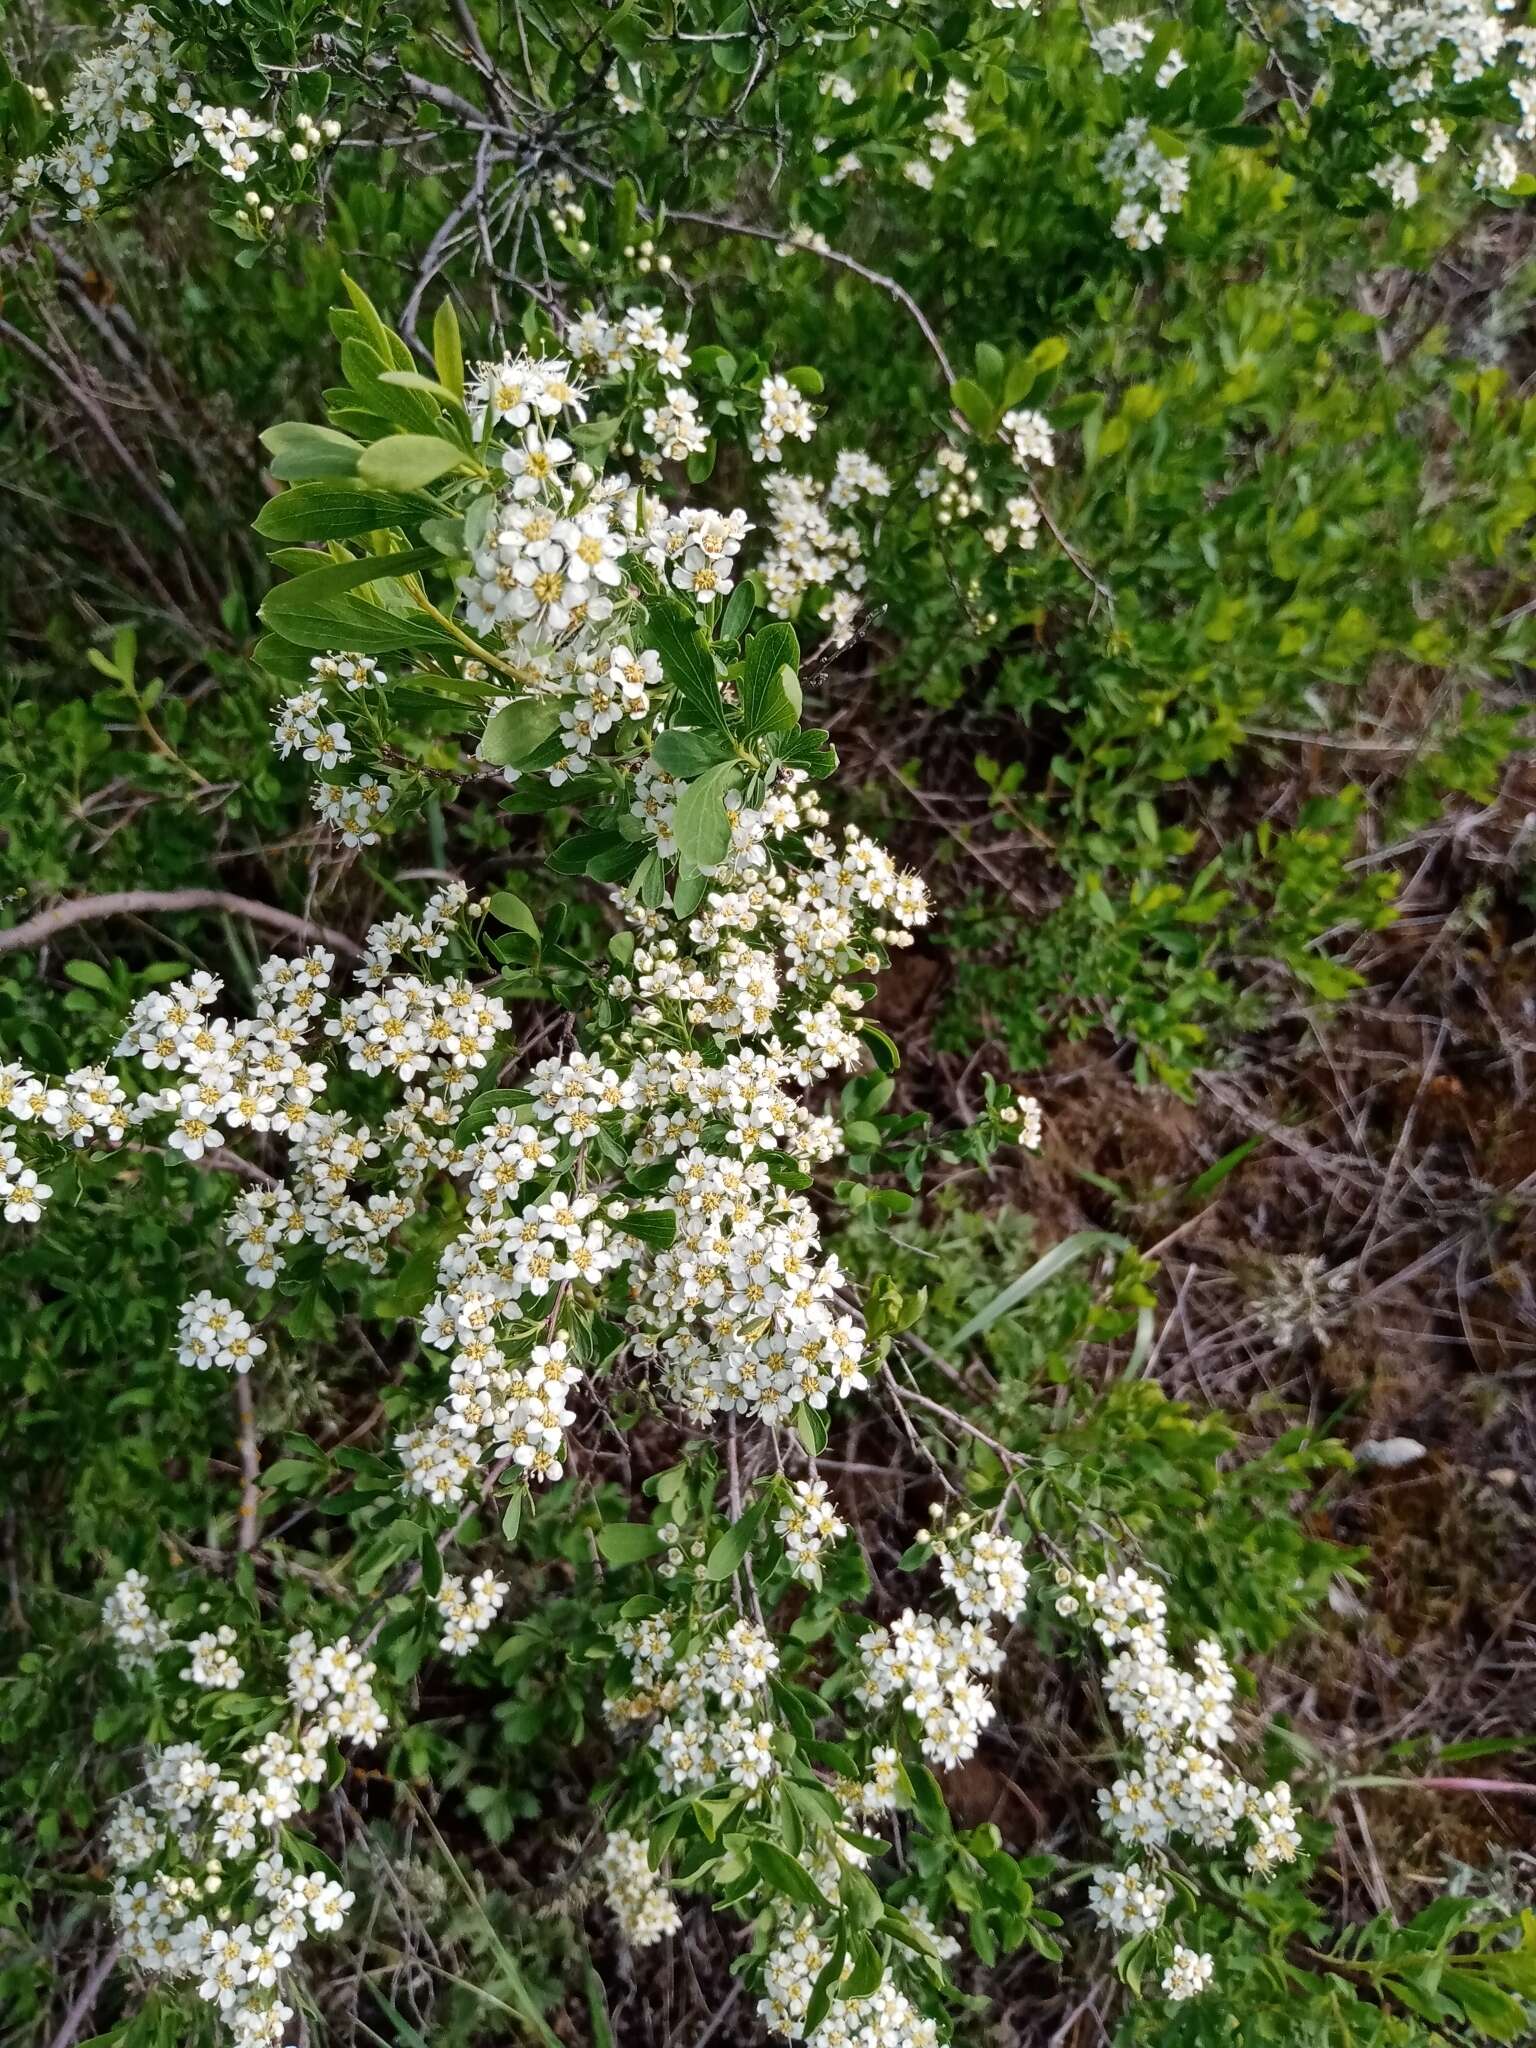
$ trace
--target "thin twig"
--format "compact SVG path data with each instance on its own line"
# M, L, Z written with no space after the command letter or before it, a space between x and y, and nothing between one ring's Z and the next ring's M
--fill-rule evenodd
M315 940L352 958L362 958L363 948L346 935L279 908L220 890L194 888L171 891L131 890L73 899L60 903L0 933L0 954L34 949L70 927L121 915L218 910L307 942Z
M237 1547L241 1553L255 1550L259 1537L260 1461L256 1430L253 1398L248 1374L236 1374L235 1391L243 1481Z
M118 1958L118 1944L114 1941L108 1945L91 1970L80 1990L70 2004L58 2028L48 2042L48 2048L72 2048L84 2024L90 2016L102 1989Z

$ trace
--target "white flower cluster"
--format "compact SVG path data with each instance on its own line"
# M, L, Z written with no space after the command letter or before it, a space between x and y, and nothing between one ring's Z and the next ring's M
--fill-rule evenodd
M978 1530L955 1542L940 1529L929 1532L939 1559L941 1580L954 1597L960 1613L969 1620L982 1620L998 1614L1010 1620L1022 1609L1029 1588L1022 1543L1002 1531Z
M12 172L11 189L18 194L40 187L45 177L68 201L67 218L87 222L98 216L124 136L143 136L152 141L151 157L178 169L207 156L216 164L219 175L242 188L242 200L253 222L271 222L277 211L245 182L262 161L258 145L265 145L273 163L283 156L296 165L341 139L341 123L300 112L286 138L274 121L238 106L228 107L199 100L189 79L175 70L173 38L143 5L132 5L115 19L116 41L81 60L59 105L60 133L51 153L21 159ZM178 117L190 126L173 136L159 120L165 114ZM34 90L34 98L52 114L52 102Z
M780 1506L773 1527L785 1546L786 1554L797 1577L815 1587L821 1583L821 1561L827 1548L839 1542L847 1533L847 1526L831 1499L826 1483L819 1479L793 1481L789 1499Z
M1433 87L1431 65L1444 49L1450 55L1453 81L1466 84L1498 64L1510 35L1501 16L1509 10L1487 0L1302 0L1302 18L1313 35L1341 27L1358 36L1373 64L1409 79L1414 97L1422 97Z
M1017 1144L1029 1152L1038 1152L1043 1142L1043 1112L1038 1099L1027 1093L1021 1093L1015 1103L1006 1105L997 1112L1003 1124L1018 1127Z
M1161 1987L1171 2001L1178 2002L1198 1995L1209 1983L1213 1969L1213 1958L1208 1954L1196 1952L1176 1942L1173 1948L1171 1960L1161 1979Z
M365 773L352 785L318 784L314 793L315 810L322 821L336 832L343 846L354 849L378 844L379 835L377 828L390 809L392 800L390 789L371 774Z
M758 430L748 441L748 452L759 462L777 463L781 461L784 441L792 439L807 443L815 433L817 421L811 406L799 390L784 375L772 375L763 380L758 391L762 410Z
M863 560L863 536L849 521L834 522L829 513L853 508L863 498L875 503L889 497L892 488L888 473L861 450L840 451L831 483L825 487L806 475L780 474L769 477L764 485L770 512L770 543L761 562L769 609L782 618L792 616L814 592L837 640L849 638L866 576Z
M53 1185L41 1180L35 1168L26 1164L14 1141L0 1133L0 1212L8 1223L36 1222L40 1220L43 1208L53 1195Z
M180 1672L183 1679L205 1690L237 1691L244 1677L244 1671L233 1651L239 1637L231 1626L223 1625L215 1631L206 1631L185 1645L191 1662Z
M307 1632L288 1644L290 1727L274 1728L223 1764L192 1740L150 1751L142 1796L122 1801L106 1827L105 1848L113 1874L112 1910L124 1956L150 1977L186 1981L216 2012L237 2048L280 2048L295 2012L281 1994L299 1947L310 1935L338 1930L354 1897L337 1882L284 1863L279 1832L302 1812L305 1789L325 1781L332 1738L365 1744L375 1743L387 1724L370 1689L373 1669L344 1639L320 1651ZM171 1644L170 1633L149 1606L142 1574L129 1571L103 1602L103 1616L129 1668L143 1666ZM180 1677L202 1689L231 1690L242 1681L234 1630L224 1625L182 1646L191 1659Z
M951 79L946 85L941 107L926 119L925 128L929 136L928 154L937 163L947 162L956 147L969 148L976 142L976 131L969 118L970 94L963 80Z
M917 471L915 486L919 497L934 500L933 515L936 525L978 524L992 552L1000 555L1012 547L1027 553L1036 546L1043 515L1032 488L1006 496L1000 507L989 499L989 487L984 483L972 450L945 444L936 451L933 461ZM1001 437L1014 463L1023 468L1033 461L1051 467L1055 460L1054 435L1044 414L1034 409L1015 409L1006 414L1001 424Z
M1536 141L1536 79L1528 75L1536 66L1536 30L1526 23L1508 24L1509 0L1383 0L1302 0L1301 13L1306 30L1317 39L1341 29L1358 39L1370 61L1390 76L1390 101L1398 108L1427 107L1440 88L1440 78L1447 63L1452 86L1465 86L1508 64L1507 84L1516 113L1515 140ZM1452 139L1444 121L1425 114L1408 124L1423 139L1416 157L1398 151L1387 156L1369 173L1396 206L1412 206L1422 194L1421 170L1445 156ZM1524 170L1508 137L1488 133L1472 166L1474 188L1481 191L1510 190Z
M119 1664L127 1671L149 1668L172 1639L168 1625L149 1603L146 1577L136 1569L129 1569L107 1595L103 1605L103 1621L116 1642Z
M608 1904L618 1922L624 1939L631 1947L646 1947L678 1931L681 1921L676 1902L663 1882L650 1868L646 1844L626 1829L611 1830L597 1861L604 1884Z
M1171 1657L1167 1636L1165 1598L1157 1583L1131 1570L1085 1577L1059 1568L1056 1610L1065 1616L1085 1612L1093 1632L1112 1654L1104 1674L1105 1700L1127 1736L1139 1744L1141 1760L1098 1795L1099 1814L1107 1833L1133 1850L1154 1853L1178 1834L1213 1851L1229 1848L1245 1829L1244 1864L1261 1878L1294 1859L1301 1844L1287 1784L1255 1788L1235 1774L1217 1751L1232 1734L1233 1675L1219 1643L1208 1639L1195 1644L1192 1672L1182 1669ZM1121 1934L1147 1933L1159 1927L1172 1890L1138 1859L1121 1868L1096 1871L1089 1906L1101 1923ZM1194 1996L1210 1976L1210 1959L1177 1948L1163 1987L1173 1999Z
M659 1784L665 1796L727 1779L754 1796L769 1786L778 1772L773 1720L764 1717L762 1695L779 1663L778 1651L762 1627L741 1616L722 1631L680 1649L669 1628L657 1621L621 1622L614 1631L615 1646L630 1660L635 1688L609 1701L609 1716L622 1725L658 1716L649 1737Z
M1047 467L1055 465L1054 437L1049 422L1043 413L1035 409L1017 408L1005 413L1001 423L1001 434L1016 462L1023 468L1034 462Z
M388 1728L387 1719L372 1689L377 1667L344 1636L332 1644L317 1647L312 1632L306 1629L290 1639L287 1648L288 1696L302 1713L318 1713L322 1730L335 1739L372 1746Z
M791 2040L808 2040L812 2048L937 2048L939 2037L935 2022L919 2012L889 1974L868 1997L834 1997L823 2020L808 2036L805 2023L813 1989L834 1955L832 1940L818 1932L811 1917L782 1929L764 1961L763 1993L756 2011L773 2031ZM842 1975L846 1978L853 1965L845 1962Z
M1100 1924L1119 1934L1134 1935L1156 1931L1162 1924L1163 1916L1172 1895L1171 1888L1157 1883L1145 1873L1139 1861L1120 1868L1104 1867L1094 1871L1089 1890L1090 1909Z
M879 1626L860 1640L863 1674L855 1697L874 1712L897 1702L916 1717L923 1754L942 1768L953 1768L975 1754L981 1730L995 1718L995 1705L981 1680L1002 1668L1004 1653L984 1623L995 1615L1011 1621L1018 1613L1028 1591L1022 1549L1016 1540L999 1531L947 1532L940 1522L924 1533L939 1555L944 1585L954 1592L965 1619L936 1618L908 1609L888 1628Z
M177 1337L177 1354L179 1363L202 1371L215 1367L243 1375L249 1371L253 1362L268 1350L265 1340L255 1335L247 1318L230 1300L203 1290L181 1305Z
M434 1601L442 1619L441 1648L451 1656L465 1656L472 1650L500 1611L509 1590L508 1583L487 1570L479 1573L466 1584L460 1576L446 1574Z
M649 362L665 378L678 379L690 363L685 333L668 329L661 306L633 306L614 320L597 311L587 311L567 327L563 339L588 373L608 377L627 376Z
M122 135L148 129L174 75L172 39L144 6L129 8L115 23L119 40L81 61L60 104L62 135L52 156L23 158L12 174L12 190L20 192L36 187L45 174L68 199L67 216L71 221L90 221L98 216Z
M1138 67L1144 61L1153 41L1153 32L1140 17L1126 17L1101 27L1090 34L1090 45L1104 72L1110 76L1120 76Z
M1190 181L1190 156L1168 155L1152 135L1147 119L1134 115L1111 141L1099 163L1104 178L1119 188L1123 202L1113 221L1113 233L1137 250L1145 250L1164 241L1167 216L1182 212Z
M327 718L325 697L319 689L307 689L289 697L279 706L274 722L274 745L279 757L285 759L297 752L307 761L327 771L347 762L352 756L352 746L343 721Z

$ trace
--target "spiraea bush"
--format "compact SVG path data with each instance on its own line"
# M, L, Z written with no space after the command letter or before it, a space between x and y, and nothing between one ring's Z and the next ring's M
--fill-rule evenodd
M18 897L98 892L93 908L20 905L7 952L0 1178L17 1312L1 1340L11 1389L4 1979L18 2042L650 2040L645 1970L713 1924L718 2025L835 2048L985 2038L991 1974L1024 1953L1038 1985L1114 1970L1124 2041L1428 2043L1521 2037L1536 1999L1536 1920L1471 1893L1364 1920L1341 1913L1328 1865L1327 1768L1266 1706L1263 1667L1358 1568L1321 1511L1346 1453L1314 1426L1268 1443L1157 1389L1155 1263L1107 1231L1041 1244L992 1189L1028 1187L1040 1104L994 1075L957 1120L910 1101L880 1003L918 942L964 948L943 1033L1000 1038L1021 1068L1091 1023L1174 1089L1275 1001L1345 993L1337 937L1391 919L1391 884L1361 856L1398 819L1490 790L1517 740L1532 490L1528 408L1476 332L1416 323L1412 278L1520 211L1536 114L1536 31L1482 4L1171 9L809 7L276 10L233 1L21 23L6 85L10 370L18 483L65 527L110 529L85 586L33 517L15 576L7 879ZM1391 786L1338 784L1289 818L1248 813L1243 770L1266 745L1329 735L1388 675L1417 693L1434 742ZM882 707L911 702L966 750L982 812L1039 849L1033 923L959 829L929 876L886 843L894 803L931 813L923 760L889 757ZM963 1811L964 1772L1074 1729L1074 1790L1022 1833ZM93 919L163 917L164 939Z

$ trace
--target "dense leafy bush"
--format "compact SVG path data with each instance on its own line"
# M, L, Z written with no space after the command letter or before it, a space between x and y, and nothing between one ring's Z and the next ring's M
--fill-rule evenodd
M1461 795L1486 800L1520 739L1534 416L1475 321L1452 332L1428 292L1434 266L1516 216L1536 98L1536 33L1468 0L1420 8L1183 6L1154 23L1061 5L923 13L880 5L344 10L166 4L93 22L23 21L8 76L9 619L1 1173L15 1314L0 1339L11 1399L4 1979L18 2038L69 2048L111 2007L113 2040L651 2038L622 1989L658 1946L719 1916L718 2022L860 2048L980 2037L1003 1959L1072 1976L1109 1942L1129 2042L1514 2040L1536 2002L1536 1923L1474 1894L1341 1919L1328 1865L1328 1769L1265 1705L1264 1667L1358 1572L1326 1513L1348 1454L1317 1425L1256 1432L1156 1386L1157 1262L1107 1230L1043 1241L1025 1214L1040 1106L1007 1077L1093 1030L1175 1092L1278 1007L1352 989L1338 941L1394 916L1379 849ZM882 1004L930 946L955 953L939 1048L994 1050L955 1118L910 1095ZM1255 799L1259 763L1346 734L1325 790L1287 808ZM106 1899L115 1933L60 1992L53 1967ZM1010 1784L1030 1825L966 1814L975 1770Z

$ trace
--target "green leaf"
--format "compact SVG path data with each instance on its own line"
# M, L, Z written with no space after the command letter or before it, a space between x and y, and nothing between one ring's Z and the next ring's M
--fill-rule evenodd
M765 1512L769 1497L765 1491L714 1543L705 1561L703 1575L707 1580L718 1581L730 1578L740 1566L748 1551Z
M910 1763L903 1767L915 1815L931 1835L943 1836L952 1833L952 1824L946 1802L933 1772L923 1763Z
M364 450L358 462L358 473L364 482L403 491L423 488L462 463L465 453L453 443L432 436L404 433L383 438Z
M796 673L800 651L792 625L778 620L752 635L748 641L741 685L744 734L750 738L764 731L789 731L799 722L800 694Z
M792 1857L775 1844L760 1839L751 1841L747 1850L751 1861L765 1885L803 1908L819 1915L829 1915L833 1908L808 1871Z
M1226 1153L1192 1181L1186 1191L1186 1199L1200 1203L1219 1186L1240 1165L1263 1143L1263 1133L1254 1133Z
M268 501L254 521L254 530L268 540L287 543L343 540L400 526L421 516L427 508L425 504L414 504L383 489L368 489L361 483L313 481L299 484Z
M731 844L731 829L724 802L740 774L735 762L724 762L708 770L685 788L675 807L673 831L682 857L700 869L716 867L728 857Z
M688 727L672 727L658 734L652 748L652 755L658 766L682 780L693 780L722 761L733 757L729 739L718 733L704 733Z
M509 891L498 891L489 898L488 911L504 925L523 932L538 944L541 940L541 929L532 911L522 899Z
M818 1456L826 1447L829 1430L825 1412L814 1408L807 1402L801 1402L796 1409L794 1419L795 1431L809 1456Z
M854 1931L849 1944L850 1970L837 1989L840 1999L864 1998L870 1996L878 1987L884 1975L884 1957L868 1934Z
M405 647L455 645L431 622L352 597L349 591L369 583L395 579L441 559L430 549L413 549L336 564L269 591L259 613L264 622L287 641L317 651L344 650L365 653L379 653Z
M421 2031L405 2018L384 1994L376 1986L370 1986L370 1994L386 2016L393 2028L397 2048L431 2048L431 2045Z
M525 697L501 708L489 720L476 751L478 758L495 766L515 766L527 760L559 730L559 706L548 699Z
M409 431L431 433L440 415L439 403L433 398L383 382L386 371L407 366L383 360L365 340L344 339L340 352L342 369L347 381L349 403L345 409L332 406L334 416L346 416L355 411L374 421L381 420Z
M973 380L963 378L955 381L950 388L951 402L978 434L988 438L994 433L999 410L993 399Z
M881 1027L868 1023L859 1025L857 1034L870 1052L876 1067L883 1074L893 1074L900 1067L900 1052L893 1039Z
M429 1533L424 1533L421 1540L420 1556L422 1585L429 1598L435 1598L442 1588L444 1573L441 1553L434 1537Z
M675 1240L677 1219L675 1212L668 1210L649 1211L645 1210L632 1210L626 1214L620 1227L623 1232L651 1246L662 1249L669 1248Z
M624 175L616 183L612 194L614 242L617 249L621 251L632 242L638 213L638 193L634 180Z
M358 315L371 346L387 367L393 360L392 337L370 299L347 273L343 272L340 279L354 311Z
M983 1333L1013 1308L1039 1291L1079 1259L1100 1250L1130 1250L1129 1241L1118 1234L1097 1230L1080 1230L1058 1243L993 1298L955 1333L951 1344L958 1346Z
M1441 1996L1455 2001L1477 2034L1496 2041L1512 2042L1528 2037L1524 2007L1518 1999L1490 1984L1468 1969L1446 1969L1437 1986ZM1396 1988L1396 1978L1389 1982Z
M65 962L64 973L68 979L82 986L110 996L114 993L114 986L109 974L96 962L83 959L73 959Z
M607 1561L619 1565L641 1562L661 1552L665 1546L655 1530L648 1525L623 1522L605 1524L598 1532L596 1540L599 1552Z
M670 597L653 600L647 610L646 641L660 656L667 680L673 685L696 724L729 733L730 728L719 686L714 658L703 636L695 610Z
M445 296L436 310L433 326L433 358L439 381L458 403L462 404L465 390L464 358L457 314L451 298Z
M802 2022L802 2038L814 2035L825 2018L840 1980L846 1956L846 1937L843 1925L839 1922L831 1956L815 1981Z
M743 579L733 590L718 624L718 639L728 644L736 641L751 619L756 606L756 595L751 580Z
M839 1880L839 1897L853 1931L865 1931L878 1925L885 1909L879 1891L863 1873L851 1867L844 1867Z
M366 554L331 564L274 589L263 602L261 615L271 623L291 609L304 609L332 596L341 595L371 584L387 581L393 582L424 567L436 565L438 559L431 548L417 548Z
M272 475L286 483L354 475L362 446L350 436L327 427L304 422L280 422L265 430L258 438L271 457L269 466Z
M447 427L461 446L467 450L471 444L468 419L461 403L449 389L435 378L415 370L387 370L380 373L379 381L386 386L423 395L433 401L434 413L432 424L438 429Z
M1001 351L994 345L985 341L976 343L974 353L977 381L994 397L1001 396L1004 384L1005 368L1005 359Z

